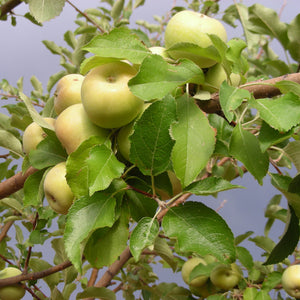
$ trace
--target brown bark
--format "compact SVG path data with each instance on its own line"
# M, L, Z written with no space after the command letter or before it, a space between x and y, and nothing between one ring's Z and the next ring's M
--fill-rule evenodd
M38 170L32 167L30 167L25 173L21 172L18 173L4 181L0 183L0 199L2 199L14 193L23 188L25 182L27 178Z
M6 15L13 9L17 6L23 2L20 0L11 0L5 3L1 6L0 7L0 18L4 17Z

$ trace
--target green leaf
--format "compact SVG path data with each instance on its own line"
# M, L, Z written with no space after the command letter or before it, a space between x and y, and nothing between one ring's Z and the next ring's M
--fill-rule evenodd
M29 206L38 206L42 204L43 199L44 195L43 184L43 178L45 170L41 170L34 173L27 178L24 185L24 198L23 203L24 207Z
M247 287L244 291L243 295L243 299L246 300L255 300L256 295L258 294L258 290L254 287L251 288Z
M160 55L150 55L144 59L136 76L130 79L128 83L131 91L138 97L145 100L161 99L179 86L190 82L199 84L204 82L204 76L202 71L196 64L189 60L185 59L180 60L178 64L175 65L167 63Z
M188 202L183 205L171 208L167 213L163 219L162 224L163 229L166 235L171 238L176 238L178 245L180 251L187 252L191 251L203 256L207 254L211 254L221 261L226 262L235 261L235 253L234 238L230 229L224 220L215 211L201 203L197 202Z
M87 240L96 229L106 227L111 227L115 221L115 212L116 200L113 196L113 193L108 193L104 191L95 193L92 197L83 197L75 201L69 211L64 236L65 246L67 255L77 270L81 271L81 262L83 250L87 242Z
M154 245L154 241L157 236L159 232L159 224L157 220L152 218L147 217L143 217L138 223L132 232L130 239L129 247L132 254L136 261L138 261L142 252L146 247Z
M253 238L249 238L249 241L251 241L255 243L256 245L257 246L264 250L268 253L272 253L271 252L275 246L275 242L271 239L269 237L263 236L257 236Z
M244 74L249 68L248 62L242 53L242 52L247 46L246 42L243 40L235 38L228 41L228 43L227 43L229 47L226 52L226 57L232 64L232 72L236 73L240 73Z
M174 170L176 175L180 180L183 186L189 185L199 174L206 165L214 150L215 142L215 132L209 123L205 115L194 102L194 99L188 97L185 95L175 100L177 103L177 115L178 121L172 124L171 131L171 136L176 140L172 153L172 161Z
M109 149L104 145L97 145L90 150L89 157L85 160L88 168L89 188L89 194L91 195L98 191L106 189L109 186L113 179L118 178L122 175L125 167L124 164L118 161L111 149Z
M132 33L129 29L124 27L122 27L113 29L109 34L98 35L91 40L88 44L83 47L83 50L85 50L102 57L110 57L122 59L126 59L135 64L140 64L146 56L151 55L150 51L146 48L136 35Z
M300 142L298 139L297 141L293 141L287 144L283 149L284 150L286 154L293 163L295 166L298 172L300 172Z
M300 97L300 84L296 82L285 80L281 80L283 81L276 82L275 85L278 89L279 88L282 93L286 93L291 92Z
M300 31L300 14L299 14L288 24L287 35L288 33L289 42L287 46L289 52L291 56L295 61L299 62L300 60L300 43L299 39Z
M130 137L131 142L130 155L130 161L137 165L144 175L157 175L167 170L170 164L170 158L172 149L174 142L170 136L169 129L171 124L175 118L175 111L176 107L174 98L170 95L165 98L155 102L149 106L137 121L134 126L134 132Z
M60 143L55 135L53 134L49 135L49 133L37 146L36 150L31 150L29 154L29 160L31 165L37 169L41 169L58 164L59 163L66 160L67 155L65 150Z
M76 295L76 299L97 298L104 300L115 300L116 298L116 296L114 292L104 287L86 287L83 292L81 292Z
M31 257L29 261L29 267L35 272L41 272L53 266L49 264L49 263L41 259ZM51 291L53 289L59 284L60 280L60 275L58 272L42 278L46 283L49 287Z
M249 270L253 267L254 263L253 264L253 259L248 249L238 246L240 247L236 247L237 255L238 260L241 262L244 267L245 267Z
M268 293L267 291L263 290L262 290L258 292L254 299L255 300L272 300L272 299Z
M50 0L29 0L29 8L31 15L33 15L36 20L41 23L47 21L48 21L59 15L62 11L65 4L65 0L58 0L54 1Z
M87 58L81 63L80 68L80 72L81 74L85 74L90 70L93 68L103 64L109 63L117 61L119 61L121 60L117 58L103 57L99 56L95 55L97 56L92 56Z
M121 16L122 10L123 10L125 1L123 0L116 0L113 5L112 9L111 10L111 15L114 20L117 21L117 19Z
M214 177L209 177L202 180L198 181L192 183L184 189L185 192L189 192L194 194L197 195L212 195L219 192L231 189L238 188L244 188L243 186L230 184L230 182L222 178Z
M19 139L14 135L8 131L0 129L0 147L6 148L7 149L20 157L23 157L24 155L22 148L22 145Z
M264 99L258 99L254 101L251 101L251 106L259 111L261 118L272 127L280 131L286 132L296 125L300 123L300 101L299 96L292 93L288 93L279 97L275 99L266 98ZM284 114L282 113L284 110Z
M275 288L275 287L281 283L282 272L275 271L268 274L263 282L262 286L262 290L266 291L270 291Z
M287 31L287 24L281 22L277 13L272 9L264 6L260 4L255 4L249 8L249 15L250 29L248 26L248 29L255 33L268 35L272 38L276 38L285 48L288 42Z
M163 282L159 284L155 286L154 285L154 290L152 294L153 300L188 300L189 298L190 292L189 290L177 285L176 283L171 283Z
M88 241L84 251L84 255L93 267L100 268L104 266L108 266L115 262L127 246L129 232L128 228L129 216L127 207L123 206L119 219L115 222L111 228L100 228L95 231L91 236Z
M242 128L241 124L237 124L233 131L230 143L230 154L243 163L248 171L255 177L260 184L262 184L262 181L266 174L268 170L269 162L269 158L267 153L262 153L259 143L257 139L254 135L247 131Z
M293 135L294 130L291 130L287 132L281 132L273 128L263 121L261 127L258 137L258 138L262 152L265 152L269 147L277 144L283 141L284 141Z
M13 198L4 198L0 200L0 205L2 206L6 206L13 209L14 210L19 213L22 214L23 208L22 204L17 200Z

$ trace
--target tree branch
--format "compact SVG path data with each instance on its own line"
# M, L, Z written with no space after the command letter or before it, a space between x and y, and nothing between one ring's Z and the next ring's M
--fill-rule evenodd
M5 3L1 6L0 7L0 18L4 17L6 15L13 9L17 6L23 2L20 0L11 0Z
M4 181L0 183L0 199L2 199L14 193L23 188L25 182L27 178L38 170L32 167L30 167L25 173L21 172L18 173Z
M73 265L70 261L66 261L58 265L52 267L43 271L25 274L3 279L0 279L0 287L14 284L23 281L32 280L36 280L42 278L43 278L52 274L63 270Z
M266 80L259 80L247 83L243 85L239 86L239 88L247 90L252 93L255 99L266 98L270 98L281 94L280 90L273 85L278 82L285 80L292 81L300 84L300 73L292 73ZM199 101L197 102L200 108L207 113L220 113L222 110L219 101L219 93L213 93L210 100L206 101Z

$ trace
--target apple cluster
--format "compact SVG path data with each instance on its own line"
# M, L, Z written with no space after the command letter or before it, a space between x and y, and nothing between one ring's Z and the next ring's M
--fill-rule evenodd
M183 279L186 284L188 284L191 291L194 295L205 298L209 296L217 293L224 292L231 290L236 286L242 278L242 273L239 267L235 263L229 264L224 264L217 262L215 258L210 255L208 255L203 258L199 257L193 257L187 260L183 265L181 270L181 274ZM201 275L197 276L197 274L191 278L191 274L194 269Z

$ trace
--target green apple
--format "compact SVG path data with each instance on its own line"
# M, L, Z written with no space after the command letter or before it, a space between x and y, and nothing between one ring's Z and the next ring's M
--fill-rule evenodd
M282 281L282 286L285 291L291 296L296 298L300 298L300 265L292 265L285 269L283 273L281 281Z
M50 170L46 175L44 181L44 186L43 184L45 196L51 208L56 212L60 214L67 214L68 211L74 200L74 195L69 186L66 179L66 162L61 162L54 166Z
M229 84L233 86L237 86L240 84L241 78L239 74L233 73L230 74L230 80L227 79L227 76L225 71L222 65L221 64L217 64L208 69L207 73L205 75L205 82L203 86L203 90L206 90L213 93L218 91L223 81L226 80Z
M63 111L57 118L55 125L55 132L57 137L67 152L69 154L76 150L81 143L92 136L97 136L101 138L103 142L107 139L110 132L109 130L97 126L91 122L84 109L82 103L78 103L70 106Z
M36 149L37 146L47 135L44 131L42 127L35 122L33 122L27 126L25 130L22 138L23 142L23 151L27 154L32 150ZM55 122L56 120L53 118L44 118L45 121L54 128Z
M181 271L182 278L186 284L187 283L190 286L195 287L199 287L204 285L208 279L210 277L203 275L199 276L195 278L190 281L190 275L192 271L196 266L200 264L207 265L206 261L203 259L199 257L195 257L188 259L183 265Z
M221 22L215 19L200 13L188 10L184 10L177 13L170 19L166 27L164 40L168 55L175 59L183 58L187 58L193 61L202 68L207 68L212 66L217 62L213 60L195 53L191 53L183 50L181 51L173 51L168 49L173 46L180 43L190 43L195 44L201 47L206 48L212 45L211 39L209 38L208 34L216 34L222 41L227 42L227 34L225 29Z
M7 300L18 300L23 298L25 294L25 289L19 284L14 284L12 285L0 287L0 299ZM21 275L22 273L19 269L12 267L8 267L0 271L0 279L3 279Z
M122 61L118 61L101 65L92 69L85 77L82 84L81 93L83 106L90 120L97 125L104 128L119 128L128 124L136 118L143 108L144 101L134 95L130 90L128 86L128 81L135 76L137 71L134 67L127 63Z
M234 263L230 265L220 264L215 267L212 271L210 275L211 282L218 288L222 289L223 290L230 290L238 284L242 277L242 275L241 271L238 266Z
M83 75L79 74L69 74L64 76L58 81L58 82L54 95L54 109L58 116L64 109L74 104L81 103L81 87L84 77Z

